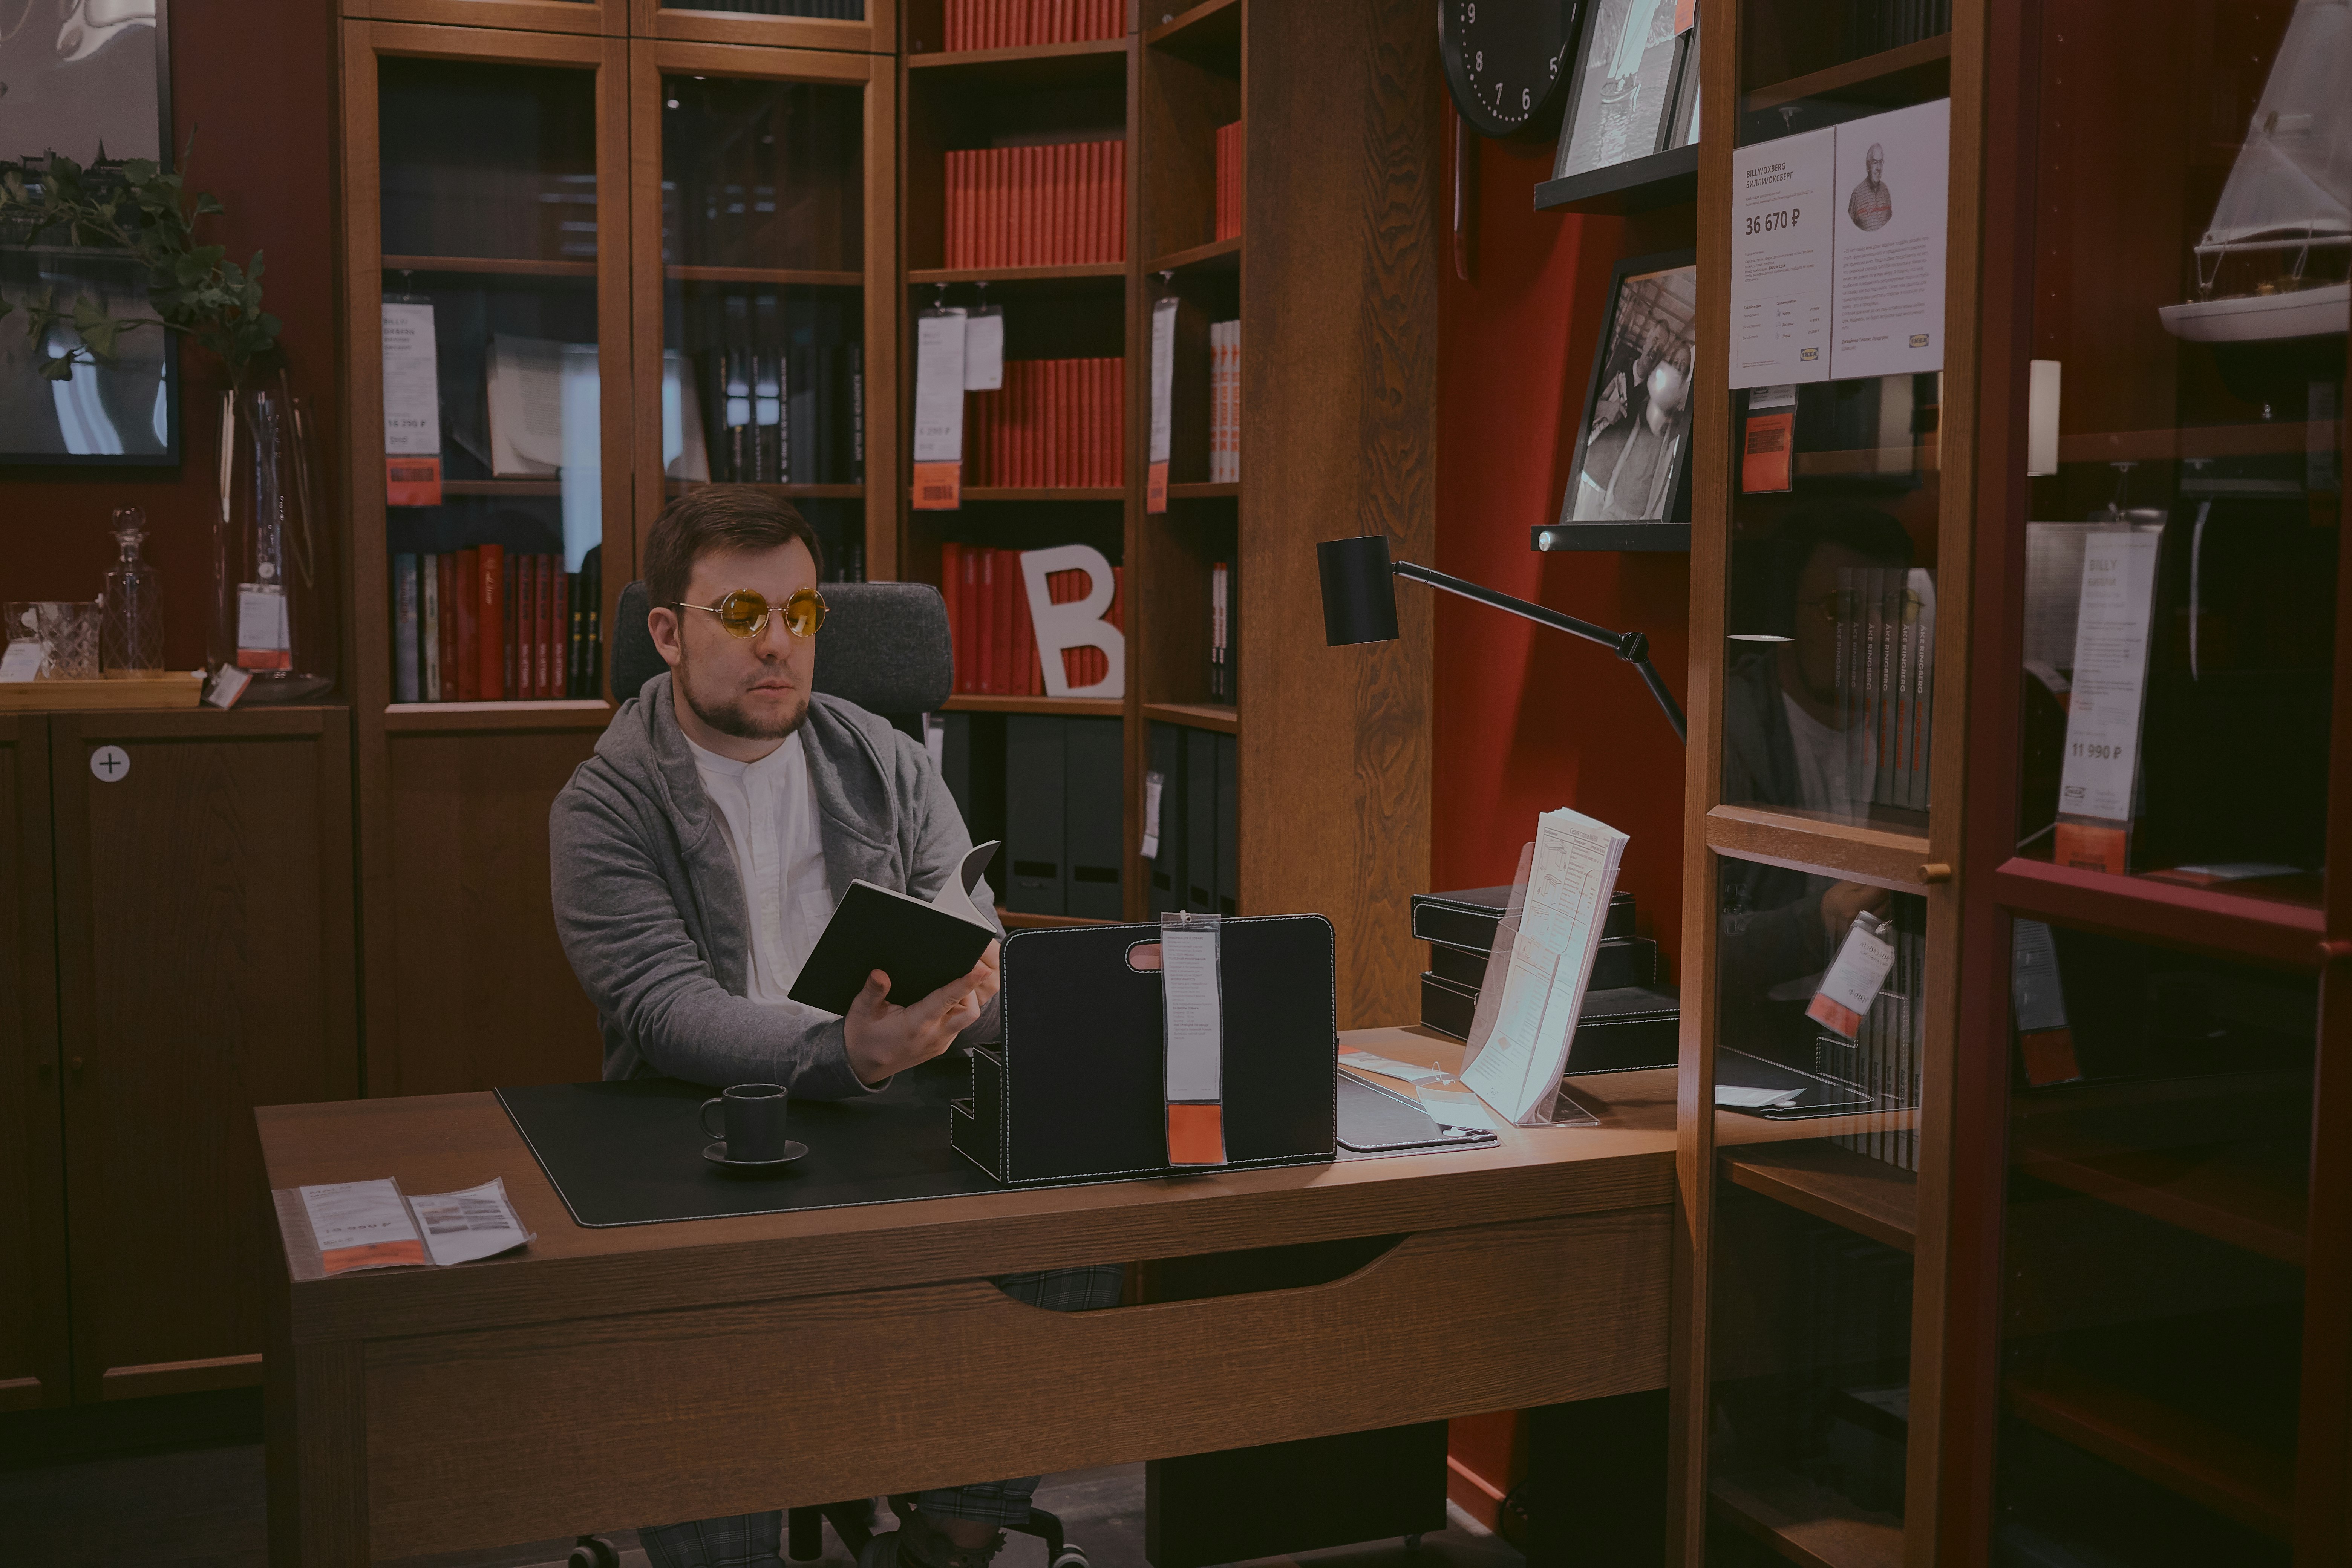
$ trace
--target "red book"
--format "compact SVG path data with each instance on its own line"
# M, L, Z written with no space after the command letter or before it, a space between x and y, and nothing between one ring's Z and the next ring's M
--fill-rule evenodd
M961 653L961 689L977 692L981 688L979 652L982 631L978 589L981 552L967 546L961 552L961 600L960 621L964 632L966 645Z
M561 555L548 555L541 558L541 689L543 697L559 700L566 695L563 675L564 610L567 601Z
M1024 362L1024 414L1022 458L1024 485L1038 489L1045 484L1042 461L1042 388L1041 362Z
M480 591L479 552L467 547L457 552L456 700L480 700L480 658L478 630ZM445 664L445 691L449 685Z
M1029 267L1042 264L1038 218L1041 156L1044 150L1034 145L1015 149L1016 187L1019 193L1016 245L1016 265Z
M1087 238L1088 260L1099 263L1108 259L1111 254L1111 231L1114 220L1111 211L1110 173L1112 158L1110 142L1096 142L1089 149L1091 165Z
M516 572L510 567L503 574L501 584L500 624L501 629L500 685L502 699L512 701L521 696L520 629L521 603Z
M1112 214L1109 247L1105 259L1118 261L1125 259L1125 229L1127 144L1123 140L1110 143L1111 165L1110 193Z
M455 553L443 552L436 559L438 595L439 681L431 700L446 701L456 700L459 681L457 652L459 593L458 562Z
M521 557L522 573L520 579L522 624L520 695L534 700L546 698L543 675L543 658L545 622L545 590L548 557L535 553Z
M1028 361L1007 361L1004 366L1004 384L1001 393L1000 423L997 440L997 472L1001 477L1000 483L1015 487L1026 481L1018 459Z
M1013 689L1016 694L1037 695L1033 675L1035 639L1026 587L1025 573L1020 552L1011 555L1013 580Z
M995 549L980 551L980 573L977 595L979 605L976 689L985 694L1000 691L994 657L995 612Z
M504 588L503 547L495 544L480 546L477 552L477 654L479 663L477 679L479 700L499 700L504 697Z
M539 606L539 568L541 557L534 553L519 555L510 563L509 592L514 606L516 631L514 697L526 700L538 698L537 638Z
M1013 684L1015 643L1013 630L1016 598L1014 588L1020 574L1017 552L1007 550L996 552L995 651L998 689L1010 694L1017 689Z
M1053 149L1054 174L1053 184L1054 202L1053 252L1055 265L1069 265L1076 261L1076 165L1078 148L1066 142Z
M1000 151L985 148L972 153L972 175L974 186L974 206L975 254L971 264L982 268L996 266L997 221L1000 204Z
M943 266L953 268L966 265L961 255L961 226L963 216L961 181L962 153L949 150L943 159L944 219ZM950 12L950 26L954 26L952 6Z
M961 690L964 686L963 672L965 644L960 625L961 614L957 593L961 574L961 545L951 541L941 544L940 574L950 639L951 663L954 672L951 689Z
M1108 425L1110 387L1109 359L1097 359L1090 362L1087 462L1091 483L1097 486L1112 486L1117 484L1108 458Z
M1059 396L1061 406L1057 422L1061 453L1059 459L1063 484L1072 486L1084 485L1081 435L1085 408L1082 377L1085 361L1070 360L1059 362L1061 390Z

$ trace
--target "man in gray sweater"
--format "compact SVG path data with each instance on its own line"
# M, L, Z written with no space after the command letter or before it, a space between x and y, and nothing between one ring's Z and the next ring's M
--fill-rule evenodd
M792 1003L787 994L830 915L836 892L859 879L928 899L953 875L972 846L951 796L922 747L872 713L811 689L824 608L819 540L793 506L750 488L709 486L670 504L648 535L644 561L653 639L670 668L621 705L591 759L578 769L551 811L551 869L556 921L569 961L601 1016L606 1079L665 1075L712 1086L775 1081L805 1099L843 1099L870 1093L959 1041L996 1037L999 979L995 942L969 973L906 1007L887 1002L888 976L876 971L845 1018ZM899 1501L900 1530L859 1542L861 1568L982 1568L1003 1543L1002 1526L1024 1521L1038 1477L925 1491ZM776 1510L641 1529L647 1553L659 1568L742 1568L776 1560L782 1513ZM998 1285L1031 1304L1068 1311L1116 1305L1121 1270L1110 1265L1006 1277Z

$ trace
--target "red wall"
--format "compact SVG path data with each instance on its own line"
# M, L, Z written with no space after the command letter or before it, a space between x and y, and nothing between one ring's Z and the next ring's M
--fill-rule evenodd
M1688 556L1681 554L1531 552L1529 527L1555 519L1570 468L1612 269L1619 258L1691 244L1688 208L1634 221L1532 212L1531 186L1549 174L1552 146L1481 142L1473 276L1464 282L1447 259L1439 299L1437 567L1615 629L1647 632L1657 665L1679 701L1686 692ZM1507 882L1540 812L1567 805L1631 835L1618 885L1636 895L1642 930L1664 944L1670 979L1679 946L1683 751L1638 674L1607 649L1442 593L1436 605L1432 879L1440 889Z
M173 146L197 133L189 184L216 194L228 211L199 232L242 264L257 247L265 253L264 305L284 322L281 339L294 390L318 398L326 466L341 415L335 389L333 151L334 147L333 7L318 0L171 0L169 10ZM113 508L131 503L144 508L151 530L148 555L165 577L167 660L173 668L194 668L204 658L204 598L211 575L210 520L216 510L217 363L191 348L183 352L183 462L176 469L0 466L0 599L95 599L115 552L106 529ZM0 331L23 330L13 317L0 321ZM338 493L329 472L325 493Z

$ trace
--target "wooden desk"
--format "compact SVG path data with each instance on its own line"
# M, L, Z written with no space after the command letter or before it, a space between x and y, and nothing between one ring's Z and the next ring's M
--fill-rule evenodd
M1611 1110L1601 1129L1510 1130L1493 1150L623 1228L578 1227L493 1097L483 1093L268 1108L256 1113L271 1188L395 1175L408 1192L454 1191L500 1175L536 1242L518 1255L451 1268L382 1271L289 1284L280 1251L266 1363L272 1563L318 1568L979 1479L1188 1454L1659 1387L1666 1378L1674 1085L1666 1071L1580 1080ZM1013 1301L986 1280L1007 1271L1395 1235L1395 1247L1346 1279L1302 1289L1057 1315ZM1343 1040L1418 1061L1448 1061L1454 1043L1418 1029L1352 1031ZM1370 1326L1424 1353L1372 1353Z

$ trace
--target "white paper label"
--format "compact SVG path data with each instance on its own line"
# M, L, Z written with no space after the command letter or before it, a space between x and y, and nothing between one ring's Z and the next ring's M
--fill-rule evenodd
M1151 333L1151 363L1150 446L1148 461L1156 464L1170 461L1174 342L1179 300L1171 297L1154 305Z
M923 313L919 320L913 462L957 462L961 459L967 314L959 309Z
M439 451L437 379L434 307L431 303L385 303L382 305L383 427L386 455L437 455Z
M232 708L252 679L251 673L233 664L225 663L215 671L206 685L203 700L207 704L222 710ZM428 644L428 658L438 658Z
M967 391L997 390L1003 385L1004 317L1001 308L990 307L975 310L968 317L965 338L963 385Z
M1849 379L1941 370L1944 361L1947 198L1950 100L1944 98L1836 127L1836 172L1833 184L1835 251L1832 356L1835 378Z
M1880 932L1892 928L1879 926L1867 915L1857 918L1834 961L1824 974L1815 994L1827 997L1853 1015L1867 1016L1893 969L1895 958L1895 946Z
M47 649L46 643L25 640L7 643L5 653L0 653L0 681L29 681L35 679L47 660Z
M2064 814L2125 824L2131 819L2137 741L2147 659L2153 590L2160 530L2094 530L2085 536L2059 810Z
M1836 130L1827 129L1738 150L1735 154L1731 294L1732 349L1730 384L1733 388L1825 380L1830 376L1829 322L1832 294L1832 182L1835 173Z
M1165 1096L1169 1101L1214 1101L1221 1099L1222 1027L1218 955L1219 934L1213 929L1188 931L1179 927L1164 927L1160 938L1165 1026Z
M489 1257L520 1246L535 1237L523 1230L504 1189L502 1177L463 1192L419 1196L409 1201L413 1215L423 1229L426 1245L435 1265L447 1266Z
M238 616L237 646L240 650L281 651L290 647L286 598L283 593L252 584L241 584L238 593Z
M1160 816L1164 786L1164 775L1157 771L1147 772L1143 815L1143 832L1140 853L1145 859L1156 859L1160 852Z
M318 1247L323 1255L345 1248L419 1240L415 1222L394 1181L379 1180L307 1186L298 1189Z

